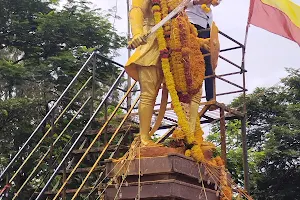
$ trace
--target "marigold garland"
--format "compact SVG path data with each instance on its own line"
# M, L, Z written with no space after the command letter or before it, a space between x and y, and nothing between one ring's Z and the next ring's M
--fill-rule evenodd
M173 133L172 132L172 137L177 140L181 140L185 139L185 136L184 132L180 129L175 129Z
M161 62L162 68L166 83L168 89L171 97L174 110L178 118L178 122L180 129L176 129L173 134L173 137L177 139L185 139L188 144L192 145L192 148L185 151L185 156L192 157L199 162L203 161L213 166L221 166L221 187L222 193L221 200L232 199L232 191L227 182L227 174L225 171L224 163L220 157L217 157L209 161L205 161L203 153L201 149L201 143L203 143L203 132L200 126L200 120L198 115L195 131L196 132L192 134L187 117L182 106L181 102L189 102L192 95L196 94L201 89L204 76L205 65L203 56L200 50L201 42L204 41L197 38L197 29L189 23L186 15L182 13L168 22L162 27L157 30L156 34L160 52ZM152 0L153 5L152 9L154 18L156 24L179 4L181 0L175 0L171 1L163 0Z
M232 191L231 187L229 187L227 179L227 175L224 164L222 167L221 165L221 175L220 179L221 189L221 196L220 200L231 200L232 198Z
M171 20L171 25L167 24L156 32L161 57L162 67L166 82L167 87L170 93L175 112L178 118L178 123L181 129L177 129L173 136L174 138L179 139L185 138L186 142L189 144L197 144L199 145L193 148L192 147L191 156L199 162L203 160L204 156L200 146L203 139L203 132L200 126L197 128L195 134L191 132L188 121L180 102L189 102L192 95L196 94L201 88L204 77L204 72L205 68L203 55L200 50L200 43L197 39L197 29L189 23L187 16L182 13ZM166 1L168 0L154 0L152 11L153 11L155 23L158 23L167 14L166 11L170 11L176 7L180 2L180 0ZM167 56L167 51L171 52L169 56ZM168 33L170 29L172 33ZM190 42L192 38L194 42Z
M209 13L211 10L211 8L206 5L208 4L202 4L201 6L202 10L206 13ZM219 5L221 0L212 0L211 5L215 6Z
M204 155L201 149L200 145L196 144L198 145L194 145L191 150L191 157L193 157L196 161L200 162L198 161L204 161Z
M185 151L185 156L190 157L191 157L191 153L192 155L191 149L190 151L189 149Z
M175 86L175 83L171 72L171 68L169 60L169 58L164 55L162 56L161 54L161 59L162 67L167 87L169 91L171 97L175 112L178 117L178 123L179 125L182 129L185 134L185 137L188 144L193 144L195 140L194 137L193 133L191 133L188 120L187 119L180 103ZM161 26L156 32L159 48L160 52L167 51L168 51L163 28ZM155 23L159 23L161 21L162 15L156 8L152 9L154 16ZM160 7L163 6L168 5L166 0L165 1L159 1L161 2ZM165 9L164 7L162 10Z
M204 79L205 69L205 65L203 56L200 50L201 40L198 39L197 35L198 35L197 31L195 27L191 25L186 14L180 13L176 18L171 19L171 32L169 49L171 53L171 71L174 78L176 88L180 101L188 104L191 100L192 96L196 94L201 89L202 83Z

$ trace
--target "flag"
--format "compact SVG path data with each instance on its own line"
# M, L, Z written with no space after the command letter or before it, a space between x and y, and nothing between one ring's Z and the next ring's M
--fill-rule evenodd
M253 25L264 29L275 34L282 36L296 42L300 45L300 6L294 3L290 0L250 0L250 6L248 23Z

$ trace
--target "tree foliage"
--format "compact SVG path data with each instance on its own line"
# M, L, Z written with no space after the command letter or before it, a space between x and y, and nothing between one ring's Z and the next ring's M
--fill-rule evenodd
M105 56L111 58L119 48L123 47L126 39L118 34L109 20L110 15L99 9L91 9L88 1L76 0L68 0L64 6L59 6L60 1L56 0L0 0L0 150L0 172L5 167L19 148L24 143L59 96L93 51L97 49ZM101 100L104 94L119 74L119 68L113 66L109 63L100 59L96 59L96 71L95 98ZM78 97L56 127L58 132L51 133L54 140L69 120L91 93L85 92ZM89 65L58 108L58 112L65 106L90 75L92 69ZM90 110L86 109L77 117L64 138L65 142L85 124L90 114ZM38 133L37 137L26 150L22 158L15 165L19 166L39 139L51 125L51 119L49 118ZM20 172L14 184L19 185L28 175L25 168ZM41 148L38 155L30 160L31 168L39 158L48 148ZM49 168L53 158L49 155L47 163L43 167L45 172ZM113 101L118 99L119 94L115 93L109 100ZM36 186L40 179L30 183ZM44 145L51 144L53 140L48 140ZM24 193L24 199L30 199Z
M247 128L249 164L251 183L251 192L254 198L258 200L267 200L275 199L277 200L300 199L300 116L299 112L300 106L300 70L288 69L289 75L281 81L280 85L268 88L258 88L251 94L247 95L246 99L248 120ZM232 121L227 123L227 135L228 167L236 182L243 184L242 161L242 154L240 132L241 125L239 121ZM219 141L218 127L214 126L213 133L207 138L215 142ZM242 103L242 97L235 99L230 106L239 107Z

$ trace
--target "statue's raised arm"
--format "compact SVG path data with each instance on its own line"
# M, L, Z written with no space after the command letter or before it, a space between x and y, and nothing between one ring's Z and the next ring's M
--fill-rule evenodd
M129 48L134 49L141 45L146 44L146 40L144 31L143 27L144 23L144 21L148 19L151 15L150 12L152 11L148 8L151 8L150 0L133 0L132 2L132 6L129 15L129 20L133 37L131 41L129 42L128 46Z

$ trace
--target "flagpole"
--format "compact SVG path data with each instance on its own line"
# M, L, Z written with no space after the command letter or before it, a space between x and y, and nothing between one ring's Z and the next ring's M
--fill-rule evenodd
M245 62L246 49L248 38L248 34L250 26L250 19L252 15L252 12L251 14L253 0L250 0L250 3L248 16L245 34L244 45L242 51L242 63L243 83L243 90L244 88L243 95L243 113L244 115L241 121L242 123L242 142L243 156L243 160L244 180L244 187L247 192L250 193L249 174L248 156L247 137L247 127L246 129L247 123L247 116L246 97L246 89Z
M242 58L242 67L244 67L245 59L246 49L248 37L248 34L250 26L250 21L252 16L253 10L254 1L252 0L250 0L249 6L249 10L248 15L246 28L244 42L244 46Z
M248 39L248 35L250 24L249 20L248 19L247 23L245 35L244 42L243 52L242 59L242 68L244 69L245 58L246 50L247 43Z

